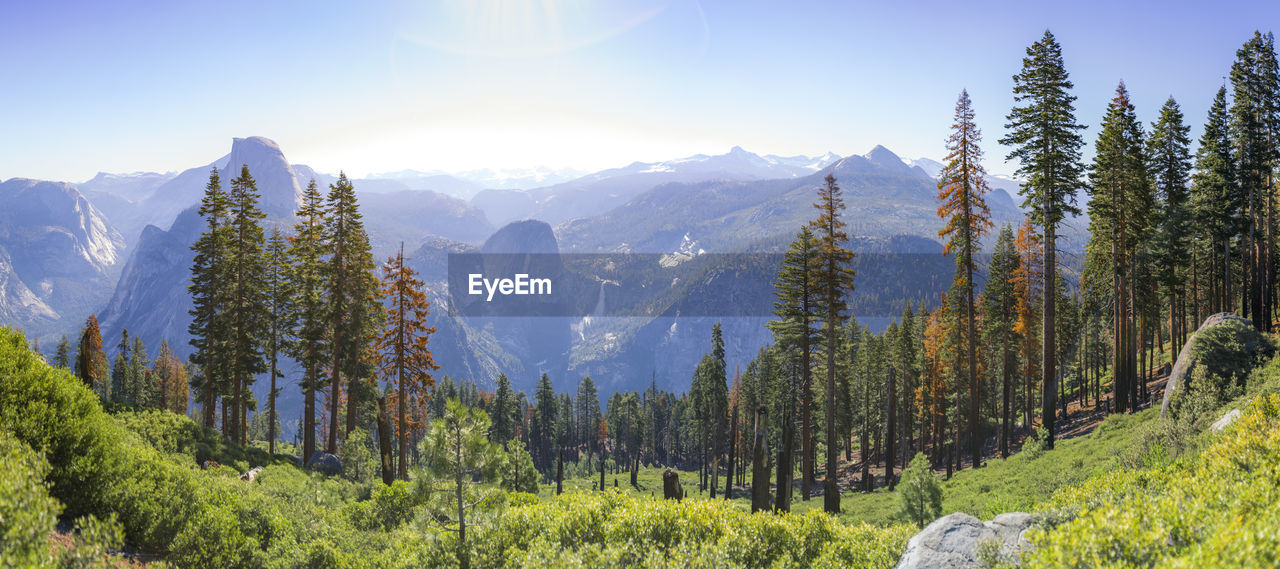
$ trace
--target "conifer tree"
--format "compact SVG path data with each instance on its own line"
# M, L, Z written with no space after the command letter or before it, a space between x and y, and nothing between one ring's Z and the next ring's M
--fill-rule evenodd
M90 314L86 320L79 342L78 353L75 360L75 374L90 388L98 391L100 396L107 397L108 393L106 356L103 347L98 321L95 315Z
M1009 456L1010 425L1014 391L1013 379L1016 368L1018 340L1016 326L1018 313L1014 282L1019 260L1014 244L1013 229L1006 224L998 235L990 263L988 282L983 294L983 300L986 328L984 332L985 342L995 355L993 365L987 367L999 373L1000 397L1000 423L999 450L1003 459Z
M1232 105L1230 109L1236 180L1246 200L1245 268L1243 272L1245 299L1243 315L1251 319L1258 330L1271 331L1271 248L1274 220L1274 201L1272 191L1278 151L1276 141L1280 135L1280 70L1277 65L1273 34L1256 32L1239 50L1230 74L1233 90Z
M247 444L247 411L252 394L250 388L256 374L267 371L263 343L267 338L270 315L267 299L266 266L264 262L265 238L261 223L266 214L258 207L259 193L247 166L242 165L240 174L230 182L228 219L231 239L228 249L227 261L231 274L226 308L227 322L227 363L232 381L231 391L232 405L230 436L242 444Z
M158 392L157 399L157 407L178 414L185 414L188 406L188 381L185 366L173 353L166 341L162 340L159 352L153 364L152 373L155 378Z
M1083 168L1080 162L1080 149L1084 142L1079 132L1084 126L1076 122L1074 115L1074 96L1069 94L1072 84L1064 67L1060 45L1047 29L1042 39L1028 48L1021 72L1013 77L1015 106L1007 117L1008 134L1000 140L1001 144L1015 147L1006 158L1019 160L1018 175L1026 180L1019 191L1034 223L1043 230L1043 255L1047 290L1056 290L1056 245L1057 227L1065 216L1080 214L1075 202L1075 193L1082 185ZM1046 446L1052 448L1056 434L1054 421L1056 364L1053 360L1055 341L1055 294L1044 294L1043 299L1042 360L1041 371L1044 396L1042 413L1045 428L1049 433Z
M55 355L52 363L55 368L71 369L71 346L65 334L63 334L57 344Z
M1165 103L1148 139L1147 156L1150 161L1150 173L1160 205L1154 259L1168 308L1169 330L1173 345L1171 358L1176 360L1179 348L1186 335L1185 313L1180 315L1180 301L1186 293L1187 272L1191 264L1192 231L1188 192L1190 161L1188 127L1183 124L1183 115L1177 103L1171 96Z
M322 260L329 250L323 201L315 180L311 180L304 192L289 250L293 268L292 284L296 317L296 328L290 353L302 366L304 375L301 385L304 398L302 425L303 459L309 461L316 450L316 392L322 389L321 371L329 361L328 317L329 305L327 301L328 265Z
M1219 89L1210 108L1196 154L1195 171L1192 177L1191 201L1196 221L1195 225L1210 242L1210 312L1229 311L1234 304L1232 298L1231 241L1241 230L1239 219L1244 200L1235 181L1235 171L1229 118L1227 113L1226 86Z
M1017 319L1014 330L1017 337L1021 339L1020 356L1023 398L1023 426L1030 430L1035 409L1036 378L1040 377L1042 358L1039 352L1043 347L1037 339L1038 330L1042 323L1039 309L1044 288L1044 266L1040 238L1029 218L1019 228L1014 243L1019 259L1018 266L1014 274L1014 291L1017 301Z
M378 288L369 240L365 231L354 188L343 172L331 186L327 199L326 232L328 239L328 314L330 323L331 351L330 415L327 445L328 452L336 452L339 427L339 399L336 395L343 392L342 378L346 378L347 415L345 432L355 429L360 404L361 362L365 349L376 335L382 319L382 308L378 298Z
M985 170L982 165L981 133L974 121L974 114L968 94L964 89L957 102L952 133L947 142L948 153L945 166L939 176L939 200L938 215L947 222L938 237L949 237L943 253L956 253L957 272L956 279L965 294L962 300L964 310L969 399L970 452L975 466L979 466L982 442L980 408L980 380L977 370L977 340L973 278L975 266L974 259L982 237L991 225L990 212L983 196L990 191L985 179Z
M795 389L786 391L785 397L790 399L797 391L801 398L802 500L808 500L812 479L813 438L811 432L812 387L811 382L811 357L818 340L815 324L819 318L816 286L813 278L818 258L817 250L818 244L809 228L803 227L785 253L775 286L774 313L777 319L766 324L773 334L775 344L787 354L796 356L798 360L791 368L796 369L799 382ZM793 438L788 430L778 450L787 457L793 456ZM791 410L785 408L778 416L780 425L786 429L791 427Z
M267 435L269 452L274 454L277 435L276 426L279 420L277 409L277 399L280 391L276 381L284 375L280 370L279 359L282 352L290 352L293 340L292 332L296 323L293 283L293 268L288 243L277 228L273 228L265 247L264 272L266 309L269 316L264 345L264 354L268 363L268 375L270 382L268 397Z
M819 190L818 201L813 205L821 213L809 225L815 229L816 257L813 276L816 306L823 318L826 360L825 413L826 468L824 496L824 512L835 513L840 512L840 496L837 484L837 451L835 424L836 393L835 385L837 338L847 314L846 295L853 291L854 270L849 267L855 255L843 245L849 240L841 216L844 206L841 190L833 174L828 174Z
M110 401L127 405L133 404L130 395L130 369L129 364L130 346L128 330L123 328L121 340L116 344L116 357L111 369Z
M150 369L151 363L146 351L145 345L141 338L135 335L129 347L128 363L126 377L127 401L132 405L143 408L157 407L158 392Z
M404 263L403 243L398 254L388 259L383 268L384 275L382 293L389 303L384 328L376 343L379 362L379 373L388 384L396 400L396 423L399 457L396 475L407 481L408 440L411 428L408 419L409 397L422 398L434 383L431 373L438 369L428 347L429 337L436 330L426 324L429 313L429 304L423 291L423 282L417 279L417 273Z
M534 409L530 427L530 441L535 450L535 462L544 474L551 472L554 444L555 425L559 408L550 378L544 373L536 385Z
M597 389L593 380L588 376L584 376L579 384L575 400L575 412L578 417L578 426L579 432L577 437L578 443L587 443L593 446L596 439L595 430L601 418L600 406Z
M518 420L516 416L517 411L515 397L510 382L505 373L499 373L497 380L497 386L491 407L490 414L492 423L490 438L493 442L505 444L515 436ZM525 447L521 447L522 452Z
M227 361L225 345L229 337L225 313L230 279L228 257L232 237L229 223L230 201L223 189L217 169L212 168L198 212L205 219L206 229L191 247L194 253L189 290L194 305L191 310L192 322L189 327L190 343L194 350L190 360L198 367L199 372L192 382L202 407L203 426L213 428L217 401L227 377Z
M1091 239L1104 243L1111 272L1113 308L1113 374L1116 405L1114 411L1121 412L1133 409L1137 402L1133 398L1137 385L1137 364L1136 355L1139 338L1134 329L1139 306L1137 296L1137 258L1150 227L1154 198L1147 168L1142 127L1136 116L1125 85L1121 82L1105 116L1096 146L1094 164L1091 170L1090 231ZM1057 290L1046 290L1044 294L1057 296ZM1046 318L1045 326L1051 325Z

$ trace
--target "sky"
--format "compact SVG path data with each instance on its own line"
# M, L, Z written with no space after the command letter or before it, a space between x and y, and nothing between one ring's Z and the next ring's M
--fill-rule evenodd
M904 157L941 159L958 92L968 88L983 133L987 169L1005 175L1015 169L998 143L1012 101L1012 80L1028 47L1050 29L1061 43L1089 148L1118 81L1126 81L1141 119L1150 124L1168 96L1177 98L1197 138L1208 107L1240 46L1256 29L1269 30L1280 24L1280 2L1154 2L1003 0L959 2L805 2L658 0L463 0L378 2L265 0L210 2L66 2L53 0L0 4L0 176L83 182L97 172L174 171L207 164L229 151L232 137L265 136L278 142L291 162L359 176L404 169L455 171L539 166L593 170L704 153L719 154L736 145L761 154L861 154L880 143Z

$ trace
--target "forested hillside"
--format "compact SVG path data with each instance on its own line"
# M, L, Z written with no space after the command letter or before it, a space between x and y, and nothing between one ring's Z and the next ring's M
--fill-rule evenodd
M1280 359L1276 359L1275 177L1280 155L1280 71L1272 34L1256 33L1242 45L1192 147L1192 128L1171 96L1145 128L1128 87L1119 81L1092 142L1086 139L1059 41L1048 31L1028 48L1013 82L1006 132L993 143L983 137L969 90L959 91L936 185L925 186L904 162L893 191L927 193L911 208L867 201L865 172L849 158L795 179L662 186L599 217L551 227L532 220L510 224L488 239L480 253L559 253L558 239L571 238L584 250L611 247L599 225L620 226L639 243L676 236L657 224L682 220L658 207L709 192L715 239L743 241L789 235L776 266L742 268L772 299L764 329L770 341L742 366L729 365L736 329L711 321L691 349L699 355L687 387L630 389L614 377L637 369L596 363L591 375L568 378L577 354L568 320L485 320L444 333L442 292L424 282L444 252L470 250L453 241L377 259L378 238L397 229L371 226L350 178L303 184L275 149L256 172L248 162L207 169L198 208L180 213L172 229L145 231L125 272L129 283L165 279L162 296L118 294L103 324L93 314L46 359L15 329L0 330L0 566L106 566L121 563L184 567L873 567L946 565L912 561L929 540L908 540L959 512L987 518L1021 509L1025 525L1005 544L968 543L965 566L1271 566L1277 558ZM864 265L867 216L898 215L923 228L922 210L941 228L947 291L928 299L913 285L937 271ZM997 202L982 163L989 152L1019 163L1021 210ZM1068 278L1059 238L1084 213L1089 225L1081 272ZM188 345L155 350L119 324L125 311ZM692 262L683 269L633 269L705 285L731 271ZM777 193L780 216L738 206L754 191ZM902 308L882 331L858 320L866 306ZM255 173L266 170L282 192L263 193ZM298 418L279 412L284 397L302 401ZM474 376L440 374L442 361L456 362ZM604 351L625 343L621 331L592 346ZM858 295L870 283L893 298ZM702 256L691 246L670 255Z

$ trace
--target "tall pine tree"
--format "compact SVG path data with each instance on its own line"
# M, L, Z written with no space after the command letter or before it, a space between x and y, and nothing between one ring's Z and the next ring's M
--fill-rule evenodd
M226 311L230 276L229 249L232 238L229 222L230 200L222 188L218 170L212 168L198 212L206 221L206 229L191 247L194 254L189 289L194 306L190 311L192 321L189 327L190 343L194 350L190 360L198 367L197 375L192 382L201 405L203 425L207 428L213 428L217 405L228 371L225 345L228 339Z
M813 273L816 306L823 319L823 331L825 336L826 372L825 400L826 456L824 499L824 512L835 513L840 512L840 496L837 483L837 459L838 447L835 430L836 393L835 386L837 338L847 314L846 296L853 291L854 270L849 267L855 255L844 246L848 239L845 222L840 218L844 208L841 190L833 174L828 174L818 192L818 201L813 205L819 212L819 217L810 223L816 239L816 260Z
M969 399L969 419L970 452L975 468L981 464L982 424L980 413L980 380L977 369L977 340L974 292L975 257L982 237L991 225L990 212L983 196L990 191L985 179L985 170L982 165L981 133L974 121L975 116L968 93L964 90L957 101L952 132L947 142L948 153L945 165L939 176L939 199L938 216L947 221L939 236L948 238L944 252L956 254L957 271L956 280L963 292Z
M1085 128L1074 117L1074 97L1068 93L1073 86L1064 67L1060 45L1047 29L1042 38L1027 49L1022 69L1014 78L1015 106L1007 117L1008 134L1000 140L1001 144L1015 147L1006 158L1019 160L1018 175L1024 179L1020 192L1035 224L1042 229L1045 290L1056 290L1056 244L1057 228L1066 215L1079 215L1075 197L1076 191L1082 187L1083 168L1080 162L1080 150L1083 140L1079 131ZM1043 398L1042 410L1044 426L1048 432L1047 447L1052 448L1055 440L1056 374L1055 349L1055 294L1043 294L1042 337L1041 341Z
M322 198L315 181L311 179L304 193L289 251L293 266L293 287L296 316L295 342L290 346L290 353L302 366L304 375L301 385L304 398L302 425L303 459L309 461L317 449L316 438L316 393L323 388L320 372L328 362L328 325L327 276L328 266L323 259L329 249Z

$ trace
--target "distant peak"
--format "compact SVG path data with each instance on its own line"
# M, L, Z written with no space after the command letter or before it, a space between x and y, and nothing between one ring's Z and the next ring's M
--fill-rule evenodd
M892 167L907 167L906 163L896 154L888 149L881 145L876 145L872 150L865 155L867 159L881 166Z
M251 148L259 148L279 153L283 153L278 145L274 140L259 136L252 136L245 138L233 137L233 142L232 151L241 150L247 150Z

